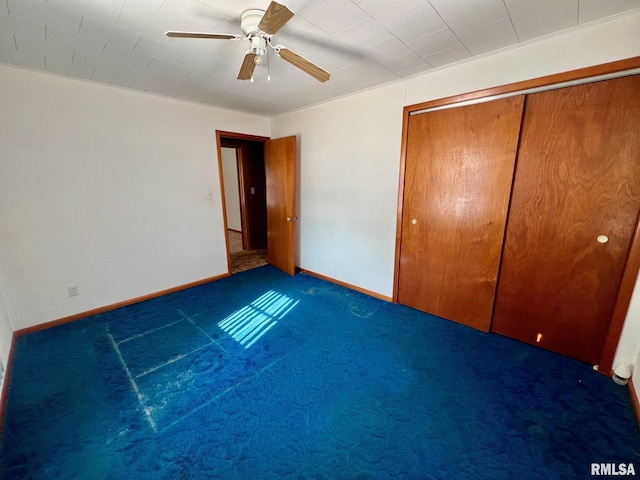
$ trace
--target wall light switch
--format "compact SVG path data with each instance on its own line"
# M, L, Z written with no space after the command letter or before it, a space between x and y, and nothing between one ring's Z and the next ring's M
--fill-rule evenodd
M68 291L69 297L78 296L79 294L79 287L76 285L72 285L74 286L68 286Z
M207 200L213 200L213 192L211 191L207 191L207 197L206 195Z

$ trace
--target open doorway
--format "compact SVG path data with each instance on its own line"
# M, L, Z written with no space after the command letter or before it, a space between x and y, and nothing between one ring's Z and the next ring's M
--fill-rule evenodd
M216 131L221 188L223 195L223 212L227 251L229 273L235 273L240 268L249 269L233 265L229 238L239 233L242 240L242 252L267 249L266 263L290 275L296 275L296 206L297 138L293 136L274 139L222 131ZM231 148L235 153L238 195L240 204L240 231L229 231L228 215L226 209L225 190L222 153L222 148ZM236 185L231 181L228 189L235 189ZM254 263L243 262L253 268L258 265Z
M253 206L256 202L241 202L241 194L245 181L241 174L242 169L243 159L247 154L246 149L239 147L221 147L221 153L225 199L225 205L227 221L227 237L232 274L265 265L267 261L267 249L261 240L262 234L256 236L256 230L247 228L252 222L254 226L259 222L249 221L252 215L264 216L262 209L247 208L247 203ZM249 194L254 195L261 193L262 188L251 185ZM251 230L252 236L248 236Z
M218 140L220 151L220 162L224 196L229 264L229 270L231 274L259 267L267 264L267 224L266 189L264 153L264 140L260 136L257 140L253 137L245 138L220 134Z

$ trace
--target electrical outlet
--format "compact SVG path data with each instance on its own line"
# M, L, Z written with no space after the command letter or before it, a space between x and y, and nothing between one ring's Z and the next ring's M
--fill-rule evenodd
M74 286L68 286L68 289L69 297L78 296L79 294L79 287L76 285L72 285Z

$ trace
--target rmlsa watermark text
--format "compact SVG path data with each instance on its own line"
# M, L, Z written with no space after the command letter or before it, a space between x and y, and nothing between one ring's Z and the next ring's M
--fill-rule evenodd
M635 476L636 472L635 467L633 463L591 463L591 475L594 476L626 476L630 475Z

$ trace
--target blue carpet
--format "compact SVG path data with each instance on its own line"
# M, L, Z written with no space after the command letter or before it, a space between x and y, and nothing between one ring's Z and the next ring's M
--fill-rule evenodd
M640 437L627 389L592 371L591 366L496 335L488 335L405 307L384 302L302 274L292 278L268 266L218 281L18 338L0 452L0 479L387 479L560 479L589 478L591 462L633 463L640 475Z

